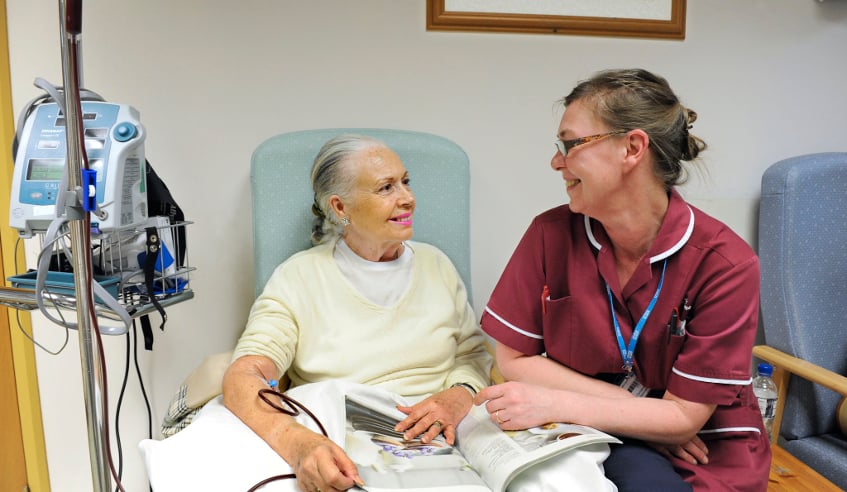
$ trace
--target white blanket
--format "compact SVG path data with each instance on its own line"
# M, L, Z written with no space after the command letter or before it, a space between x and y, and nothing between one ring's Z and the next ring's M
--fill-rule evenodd
M292 473L292 468L256 434L224 406L220 396L207 403L191 424L176 435L163 440L144 440L138 445L154 492L214 491L245 492L259 482L273 476ZM609 454L608 445L602 444L574 450L535 467L517 478L508 489L515 492L568 491L616 491L615 486L604 477L602 464ZM324 425L330 438L335 442L343 443L345 434L344 394L348 392L369 392L378 391L371 387L338 381L306 385L289 390L287 394L310 409ZM274 481L261 488L261 492L286 491L298 491L295 480ZM318 433L318 426L303 412L296 420Z

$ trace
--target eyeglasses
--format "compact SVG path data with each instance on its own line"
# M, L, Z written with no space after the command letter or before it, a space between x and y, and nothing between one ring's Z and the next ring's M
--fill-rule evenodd
M567 156L568 152L575 147L591 142L600 140L610 136L627 133L629 130L619 130L615 131L568 140L564 140L558 139L554 141L554 143L557 149L563 156Z

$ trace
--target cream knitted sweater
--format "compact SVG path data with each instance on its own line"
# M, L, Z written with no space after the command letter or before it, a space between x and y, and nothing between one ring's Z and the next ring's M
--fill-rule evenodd
M296 254L277 267L252 307L246 328L235 349L234 359L245 355L264 355L273 360L281 374L287 372L293 386L331 379L341 379L378 386L401 395L419 395L437 392L459 382L469 383L477 389L487 385L491 359L484 347L484 336L479 328L460 277L448 257L434 246L411 241L406 243L414 252L413 274L407 290L394 306L382 307L369 301L350 285L333 260L334 242L319 245Z

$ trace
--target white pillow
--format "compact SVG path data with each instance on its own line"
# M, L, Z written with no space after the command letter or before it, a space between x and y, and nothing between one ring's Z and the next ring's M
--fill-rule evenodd
M148 439L141 441L139 448L146 466L149 481L155 492L214 491L246 491L259 482L269 477L291 472L291 467L256 434L224 406L220 396L206 404L191 424L173 436L160 441ZM286 480L262 487L261 491L286 490L295 491L294 480Z

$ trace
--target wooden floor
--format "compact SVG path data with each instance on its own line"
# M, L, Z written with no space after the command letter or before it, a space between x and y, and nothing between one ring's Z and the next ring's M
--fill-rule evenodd
M772 449L773 457L768 487L768 492L838 492L843 490L832 483L779 446L774 445Z

